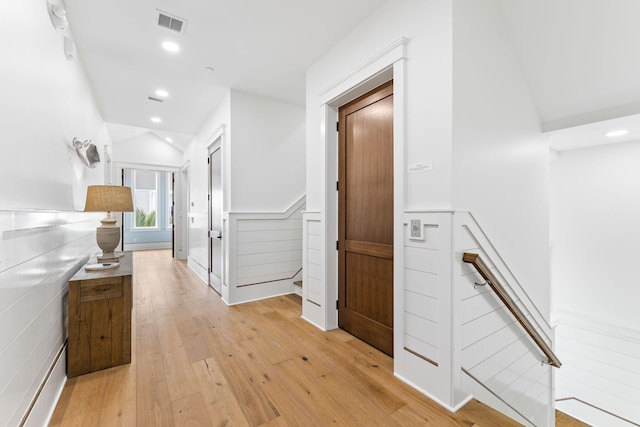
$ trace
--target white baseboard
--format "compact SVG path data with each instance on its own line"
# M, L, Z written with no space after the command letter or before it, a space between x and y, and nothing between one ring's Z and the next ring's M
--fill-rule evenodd
M407 384L421 393L431 400L435 402L439 405L453 413L456 412L473 398L473 395L470 395L466 398L460 403L454 407L444 403L442 401L414 383L394 372L394 376L403 382Z
M204 267L196 261L191 257L187 257L187 266L206 284L208 284L208 269Z

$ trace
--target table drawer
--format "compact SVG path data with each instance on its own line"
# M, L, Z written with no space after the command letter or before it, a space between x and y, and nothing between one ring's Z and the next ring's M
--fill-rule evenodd
M121 276L114 278L95 279L90 281L82 281L80 285L80 301L81 303L101 300L106 299L121 298L123 294L123 284Z

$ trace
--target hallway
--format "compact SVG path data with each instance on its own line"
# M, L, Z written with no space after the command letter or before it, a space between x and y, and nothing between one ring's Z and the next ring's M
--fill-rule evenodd
M51 421L51 426L161 425L236 426L356 425L381 426L509 426L518 425L474 400L454 415L393 377L392 359L341 330L324 333L300 318L300 298L294 295L282 296L229 308L181 262L173 261L168 250L134 252L134 299L132 364L69 379Z

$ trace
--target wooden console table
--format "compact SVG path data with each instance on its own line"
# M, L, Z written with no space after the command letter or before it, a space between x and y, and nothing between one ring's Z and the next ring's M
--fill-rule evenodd
M70 279L68 293L68 333L67 374L68 378L131 362L132 275L133 271L132 252L125 252L118 268L99 271L86 271L84 266Z

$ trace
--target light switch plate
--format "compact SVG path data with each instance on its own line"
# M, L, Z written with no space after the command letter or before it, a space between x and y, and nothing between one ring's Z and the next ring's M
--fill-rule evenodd
M411 239L420 240L424 240L423 228L422 223L420 219L411 219L410 222L410 237Z

